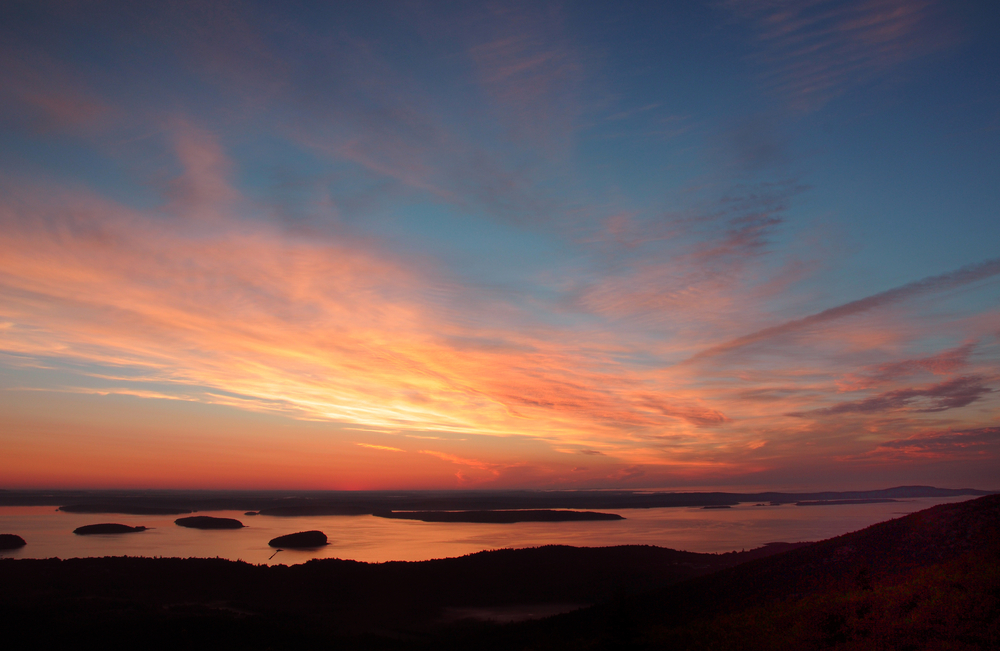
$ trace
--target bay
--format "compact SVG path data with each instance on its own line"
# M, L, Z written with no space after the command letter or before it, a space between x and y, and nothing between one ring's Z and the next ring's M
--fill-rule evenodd
M59 558L120 556L224 558L258 564L296 564L315 558L340 558L368 562L415 561L458 556L490 549L531 547L553 544L593 547L619 545L651 545L695 552L717 553L756 548L771 542L797 542L822 540L944 503L959 502L974 498L962 496L943 498L917 498L885 503L798 507L794 505L760 506L745 503L720 510L682 507L614 510L626 520L586 522L534 522L507 524L435 523L362 516L307 516L299 517L249 516L237 511L205 511L197 514L236 518L247 526L237 530L196 530L174 525L175 516L64 513L52 507L0 507L0 532L20 535L28 544L21 549L0 551L0 558ZM280 535L315 529L327 534L331 544L315 550L274 550L267 541ZM72 533L78 526L108 522L150 527L147 531L126 534L78 536Z

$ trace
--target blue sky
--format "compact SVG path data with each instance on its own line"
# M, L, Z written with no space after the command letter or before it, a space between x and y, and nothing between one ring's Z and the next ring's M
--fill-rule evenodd
M0 81L0 372L11 485L307 486L321 488L437 487L788 486L992 481L1000 440L996 395L1000 377L1000 141L999 12L988 2L732 0L700 3L157 3L10 3L3 9ZM202 444L239 453L240 463L222 479L192 460Z

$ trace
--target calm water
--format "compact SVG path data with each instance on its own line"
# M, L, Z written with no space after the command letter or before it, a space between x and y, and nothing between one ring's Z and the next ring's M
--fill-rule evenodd
M0 533L18 534L29 543L19 550L0 551L0 556L20 558L119 556L218 557L255 563L288 564L329 557L375 562L394 560L412 561L459 556L487 549L528 547L549 544L584 546L646 544L698 552L723 552L758 547L769 542L819 541L939 504L973 499L964 496L948 498L919 498L892 503L801 507L739 505L729 509L669 508L616 510L624 521L502 524L429 523L362 516L273 517L244 515L236 511L200 512L214 516L237 518L248 526L239 530L205 531L175 526L176 516L153 516L63 513L52 507L0 507ZM279 535L314 529L326 532L331 544L319 550L299 551L286 550L275 554L266 542ZM79 526L105 522L148 526L150 530L131 534L78 536L71 532Z

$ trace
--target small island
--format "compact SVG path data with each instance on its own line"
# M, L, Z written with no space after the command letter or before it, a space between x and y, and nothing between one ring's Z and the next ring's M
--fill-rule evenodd
M535 509L533 510L487 510L465 511L398 511L376 512L375 516L384 518L416 520L427 522L458 523L493 523L544 522L625 520L625 518L617 514L586 511L552 510Z
M328 544L327 536L321 531L312 530L279 536L269 541L269 546L277 548L314 548L323 546Z
M148 529L144 526L131 526L123 524L113 523L103 523L99 524L88 525L79 527L73 531L74 534L79 535L110 534L119 534L143 531Z
M19 536L14 534L0 534L0 550L6 550L17 549L26 545L25 540Z
M183 527L208 530L229 529L239 529L245 526L238 520L230 518L221 518L209 516L190 516L175 520L175 524Z

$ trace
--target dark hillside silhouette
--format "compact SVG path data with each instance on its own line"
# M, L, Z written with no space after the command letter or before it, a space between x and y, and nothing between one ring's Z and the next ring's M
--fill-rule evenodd
M943 505L819 543L771 546L743 553L699 554L645 546L582 548L551 546L529 549L488 551L457 558L420 562L363 563L329 558L292 566L258 566L218 559L103 558L30 560L0 558L0 627L7 639L30 638L35 646L102 644L107 647L179 648L184 646L250 649L274 648L555 650L560 649L848 649L999 648L1000 630L1000 495ZM512 611L555 612L589 604L597 605L541 620L502 625L460 618L462 613Z
M531 549L487 551L463 557L421 562L364 563L327 558L293 566L258 566L218 559L101 558L29 560L0 559L0 630L29 632L38 645L100 640L107 643L110 631L123 648L142 638L143 646L216 645L227 648L290 648L298 644L345 645L361 648L407 648L412 641L438 639L448 608L554 603L588 605L679 581L788 549L788 545L775 545L756 550L723 554L701 554L644 546L585 548L551 546Z
M635 597L508 630L510 637L485 639L481 648L516 648L529 642L534 649L593 648L645 649L664 648L743 649L815 648L866 649L962 648L973 649L1000 649L1000 496L990 496L963 503L942 505L861 530ZM959 639L958 647L943 643Z

